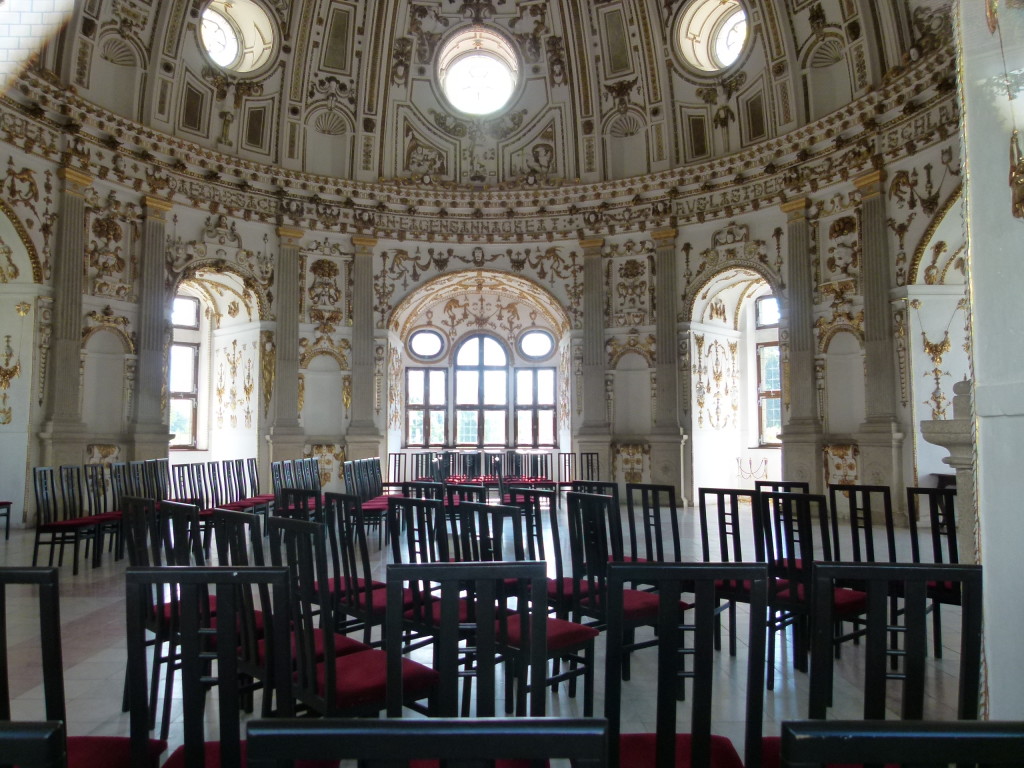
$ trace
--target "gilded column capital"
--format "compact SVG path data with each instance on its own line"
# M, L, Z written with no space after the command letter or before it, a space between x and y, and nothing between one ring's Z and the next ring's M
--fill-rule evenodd
M579 240L580 247L586 250L600 249L604 246L605 240L602 238L587 238Z
M283 241L299 241L305 234L305 230L299 228L284 226L278 226L276 230L277 236Z
M162 219L164 214L173 208L173 204L168 200L161 198L147 195L143 197L142 202L148 217Z
M674 240L678 233L678 229L672 227L654 230L650 233L652 238L659 246L665 243L662 241Z
M378 239L374 237L359 235L352 235L352 245L357 248L372 248L377 245Z
M865 198L881 194L882 190L882 183L885 177L884 172L879 169L870 172L854 179L854 184L864 199Z
M804 197L800 197L794 199L788 200L780 204L780 210L787 215L789 221L795 221L805 219L808 205L808 198Z
M58 168L57 174L59 178L66 182L67 186L72 188L67 191L72 191L79 192L85 188L89 187L93 181L93 177L89 174L73 168Z

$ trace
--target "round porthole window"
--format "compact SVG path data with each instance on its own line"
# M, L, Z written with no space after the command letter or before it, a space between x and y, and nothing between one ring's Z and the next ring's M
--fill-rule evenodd
M680 17L676 39L679 52L688 65L703 72L718 72L732 65L741 55L747 39L747 14L739 0L692 0L684 9Z
M438 358L443 352L445 348L444 337L438 332L434 330L418 330L409 337L408 348L412 355L423 360L432 360Z
M555 347L554 337L548 331L542 330L528 330L519 337L518 345L521 355L526 358L533 359L542 359L548 357L553 351Z
M473 115L488 115L499 111L509 103L518 86L519 60L511 44L504 36L486 27L477 25L455 34L443 46L438 57L438 82L449 104L460 112Z
M200 40L204 50L211 60L220 67L240 73L247 73L258 69L268 62L273 52L277 37L275 28L267 12L259 5L251 0L212 0L201 13Z

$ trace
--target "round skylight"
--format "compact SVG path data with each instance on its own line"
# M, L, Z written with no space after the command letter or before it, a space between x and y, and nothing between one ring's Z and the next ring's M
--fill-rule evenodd
M211 60L220 67L244 74L258 69L268 62L273 52L276 36L276 30L269 16L263 8L251 0L212 0L201 13L200 40L204 50Z
M739 0L692 0L684 9L679 21L677 37L678 49L685 61L694 68L706 72L717 72L732 65L742 53L747 37L747 14Z
M519 66L518 59L510 43L501 34L481 26L474 26L456 34L442 47L438 59L438 78L442 91L452 107L461 112L473 115L487 115L497 112L508 104L516 90Z

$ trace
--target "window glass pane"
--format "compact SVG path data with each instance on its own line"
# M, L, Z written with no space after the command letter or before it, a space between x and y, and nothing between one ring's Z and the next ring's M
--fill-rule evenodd
M459 411L457 414L457 443L462 444L476 444L478 440L478 411Z
M410 370L407 371L407 400L409 404L417 405L421 405L425 402L424 381L424 372L420 370Z
M188 297L175 297L172 306L172 325L191 328L198 328L199 322L199 305L198 300Z
M170 371L169 387L171 392L184 393L194 393L196 385L195 375L196 355L195 347L184 345L172 345L170 351L169 367Z
M555 415L553 410L542 410L537 412L537 444L544 444L553 445L555 441L555 431L554 429Z
M171 446L193 446L195 429L195 401L190 398L170 398L170 416L169 431L175 434Z
M516 438L517 444L522 445L531 446L535 444L533 432L533 410L521 411L516 412Z
M409 347L412 353L420 358L429 359L437 357L443 349L444 344L442 336L436 331L423 330L413 333L409 340Z
M760 327L779 325L780 320L780 310L777 298L769 296L758 299L756 303L756 324Z
M781 422L781 398L764 398L761 403L762 421L761 429L763 442L779 442L780 438Z
M466 371L460 370L456 372L456 403L462 405L473 405L479 403L479 373L475 371Z
M423 419L424 417L423 411L419 410L410 410L407 412L408 432L408 444L423 445L424 441Z
M442 370L433 370L429 372L429 394L430 404L435 405L443 405L447 402L446 381L446 372Z
M516 373L516 399L515 401L517 405L531 405L534 403L533 390L533 372L530 370L518 370Z
M506 440L506 413L498 411L484 411L484 444L505 444Z
M477 365L480 359L479 354L480 338L472 338L462 344L458 351L456 361L457 365Z
M539 404L548 405L553 405L555 402L555 373L554 369L541 369L537 371L537 396Z
M484 372L484 403L488 405L505 405L507 402L507 373L505 370L495 371L488 370Z
M430 425L429 440L429 444L439 445L445 443L445 411L441 410L432 410L429 414Z
M775 345L761 346L759 349L760 365L761 369L760 373L761 391L777 391L781 389L781 379L779 355L779 347Z
M501 345L494 339L489 337L482 337L483 351L483 363L486 365L500 365L502 366L507 364L507 357L505 352Z
M521 337L519 343L521 352L524 356L536 358L542 358L548 356L553 349L554 345L553 337L545 331L536 330L527 332Z

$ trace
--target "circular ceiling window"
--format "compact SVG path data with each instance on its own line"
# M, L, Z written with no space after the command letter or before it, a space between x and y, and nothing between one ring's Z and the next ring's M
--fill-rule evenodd
M743 50L747 37L747 14L739 0L692 0L685 8L680 18L677 35L677 43L679 51L686 63L698 70L706 72L718 72L728 67L738 59Z
M441 49L438 59L438 79L441 89L451 106L461 112L473 115L488 115L499 111L509 103L517 87L519 66L518 58L510 42L500 34L483 26L474 26L453 35Z
M273 23L264 9L251 0L212 0L203 11L201 16L200 39L204 50L211 60L220 67L241 73L245 73L260 69L270 59L277 37Z

